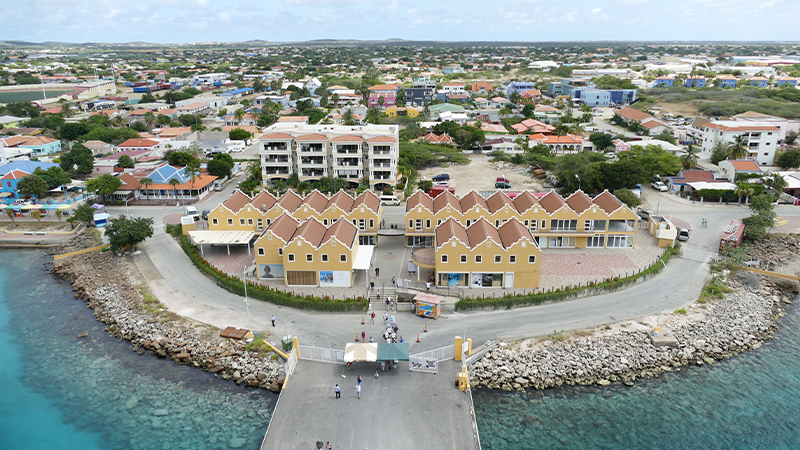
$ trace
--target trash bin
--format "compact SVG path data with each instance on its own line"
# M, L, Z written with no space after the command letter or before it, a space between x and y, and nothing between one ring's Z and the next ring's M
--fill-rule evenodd
M281 339L283 351L291 351L293 346L293 342L291 334Z

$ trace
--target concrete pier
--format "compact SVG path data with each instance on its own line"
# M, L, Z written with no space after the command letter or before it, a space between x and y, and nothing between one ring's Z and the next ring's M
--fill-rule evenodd
M438 374L408 371L408 362L400 362L397 371L383 372L377 370L379 377L375 378L377 363L354 363L350 369L343 365L300 360L286 388L282 393L261 449L312 449L318 439L325 443L330 441L333 449L370 450L395 450L401 448L466 450L475 448L472 425L467 394L458 390L455 384L461 365L458 361L440 361ZM356 395L357 375L363 377L360 401ZM335 399L334 386L338 383L341 390L341 399Z

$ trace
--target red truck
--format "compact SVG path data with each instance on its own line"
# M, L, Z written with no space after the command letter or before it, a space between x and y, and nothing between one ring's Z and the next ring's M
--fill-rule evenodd
M434 186L428 191L428 195L432 198L434 198L446 191L450 191L450 193L455 194L455 188L451 187L441 186Z

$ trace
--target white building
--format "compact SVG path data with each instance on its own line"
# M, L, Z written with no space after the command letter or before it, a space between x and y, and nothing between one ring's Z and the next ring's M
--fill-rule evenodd
M782 118L752 111L748 111L730 118L734 121L751 123L755 122L764 123L768 123L780 129L779 139L782 141L786 136L787 132L793 131L797 134L800 129L800 121Z
M314 77L307 81L305 85L306 89L313 95L315 94L316 89L322 86L322 84L318 78Z
M279 122L266 129L265 134L258 138L260 149L262 172L264 179L286 179L296 172L301 181L322 179L329 176L348 180L354 188L367 176L371 188L379 188L396 185L397 163L399 156L399 127L395 125L376 125L354 126L330 125L308 125L303 123Z
M78 99L88 99L106 95L112 95L117 93L116 85L114 80L98 80L96 81L88 81L77 86L77 89L81 92L77 93Z
M227 79L227 73L211 73L198 75L193 76L193 82L201 84L213 84L216 80L221 82Z
M460 83L445 83L440 91L448 95L465 95L466 93L465 86Z
M748 143L749 158L753 159L761 165L773 165L781 130L772 124L767 122L716 121L705 124L703 128L702 151L710 156L716 140L727 144L733 142L736 136L745 135Z

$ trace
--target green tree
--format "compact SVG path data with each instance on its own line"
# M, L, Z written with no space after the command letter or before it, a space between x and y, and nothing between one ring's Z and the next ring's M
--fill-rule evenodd
M176 199L176 205L178 202L177 191L177 187L180 183L180 181L176 178L171 178L168 182L173 188L174 195Z
M64 185L71 183L71 177L58 166L54 166L42 171L41 167L36 168L33 173L44 179L47 184L49 190Z
M379 109L375 107L370 107L367 111L365 119L366 122L372 124L380 124L381 120L381 113Z
M421 180L418 182L418 186L422 191L427 192L433 187L433 183L432 180Z
M165 127L170 124L171 120L171 119L168 115L164 114L159 114L156 120L159 126L164 127Z
M140 103L154 103L156 102L156 98L150 93L144 93L140 99Z
M139 180L141 186L143 186L145 191L147 191L149 186L153 185L153 183L154 183L152 179L148 177L145 177ZM147 194L146 193L146 198L149 198Z
M116 191L121 187L122 183L119 178L109 174L104 174L97 178L86 181L86 188L88 192L96 192L98 195L105 196L109 195Z
M232 140L240 140L245 141L249 140L253 135L249 132L239 128L235 128L229 132L229 138Z
M627 189L618 189L613 191L614 196L625 204L630 208L634 210L638 206L642 203L641 199L634 194L631 190Z
M192 189L193 189L195 180L201 175L200 163L197 159L184 167L184 174L189 177Z
M59 164L62 169L68 173L73 173L79 175L87 175L92 172L94 160L91 150L79 143L75 143L69 151L61 155Z
M241 124L242 120L243 120L246 114L245 110L241 108L239 108L234 112L233 117L235 121L239 124Z
M791 149L779 154L775 161L777 165L778 165L785 169L794 169L800 167L800 149Z
M48 188L47 182L41 177L34 174L30 174L19 180L17 184L17 191L25 195L34 196L39 196L47 192Z
M718 140L715 140L712 146L711 159L711 164L718 165L722 161L728 158L728 151L727 147L725 143Z
M256 93L263 92L265 88L264 84L260 76L254 80L253 84L253 88Z
M4 209L5 213L11 220L14 227L16 227L18 226L15 221L15 213L13 210L9 209Z
M170 150L165 153L165 158L169 164L175 166L184 167L195 162L199 164L199 160L191 153L184 151L174 150Z
M65 118L69 118L73 116L73 113L67 100L63 98L59 99L59 101L61 109L61 116Z
M754 192L753 186L748 183L744 181L740 181L736 183L736 187L734 190L734 194L738 196L740 202L742 197L746 197L745 203L747 204L749 202L749 198Z
M70 140L74 140L83 135L89 132L89 130L86 124L82 122L63 123L59 128L59 136L63 139Z
M676 138L667 130L664 131L657 135L653 136L654 139L665 141L670 143L676 146L678 142Z
M88 203L83 203L74 209L72 216L68 221L76 221L81 222L87 225L92 225L94 215L96 211Z
M155 115L152 111L148 111L144 116L144 122L146 123L148 131L152 130L152 126L156 121L157 120Z
M31 213L32 216L40 223L41 223L41 220L42 214L40 210L33 210Z
M771 187L777 196L778 195L783 192L784 189L788 186L788 182L780 175L776 173L773 173L765 179L765 184Z
M743 159L749 156L748 144L747 137L743 135L736 135L733 141L728 144L727 150L728 158L735 160Z
M148 130L148 125L141 121L135 121L137 122L133 122L130 126L130 128L140 133L147 132Z
M699 151L694 145L690 144L686 146L684 155L681 158L681 164L684 169L694 169L697 165Z
M118 165L123 168L134 168L135 164L134 160L128 155L121 155L118 159Z
M226 177L230 177L232 169L234 165L231 157L230 161L223 159L216 158L219 156L228 156L230 159L230 156L225 154L217 154L212 160L207 162L207 170L209 175L215 176L221 179Z
M601 151L611 147L613 144L613 140L612 136L604 133L593 133L589 136L589 140Z
M153 218L146 218L142 217L130 219L122 215L119 218L111 219L105 230L105 235L109 240L111 250L115 253L129 246L134 247L153 235Z
M791 131L787 131L786 135L783 141L784 144L789 145L793 145L797 139L798 135L798 133L793 130L789 130ZM788 85L788 83L785 84Z

